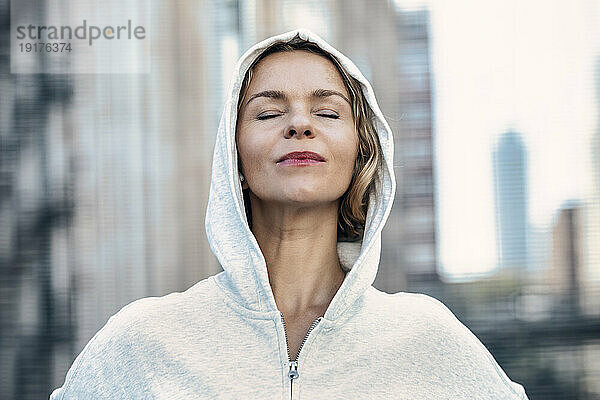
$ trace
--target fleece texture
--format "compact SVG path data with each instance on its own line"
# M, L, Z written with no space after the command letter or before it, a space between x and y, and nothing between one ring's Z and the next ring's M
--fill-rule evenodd
M428 295L403 292L388 294L373 288L381 251L381 232L391 210L396 188L393 164L394 143L392 132L377 103L372 87L353 62L314 33L305 29L296 29L263 40L246 51L236 65L216 138L205 226L210 247L223 268L223 272L202 280L183 292L140 299L127 305L109 319L79 354L68 371L63 386L53 391L49 400L88 399L294 399L394 399L417 400L453 399L508 400L527 399L523 386L511 380L476 336L440 301ZM340 261L347 274L323 316L313 323L295 362L289 362L284 321L276 305L269 281L264 257L247 221L238 169L235 135L238 95L246 71L262 50L275 41L290 39L297 35L315 43L338 59L348 72L360 82L366 98L375 115L375 125L385 159L374 192L370 197L364 233L358 242L338 242L337 248Z

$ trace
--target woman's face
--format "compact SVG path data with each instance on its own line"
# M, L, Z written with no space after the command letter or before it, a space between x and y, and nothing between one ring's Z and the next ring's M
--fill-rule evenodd
M244 177L243 188L249 188L255 196L264 201L311 204L335 201L340 198L349 186L358 149L358 136L354 126L349 96L339 72L331 61L319 55L305 51L295 51L272 54L264 58L256 67L238 118L236 139ZM309 151L319 154L325 161L279 161L284 155L296 151Z

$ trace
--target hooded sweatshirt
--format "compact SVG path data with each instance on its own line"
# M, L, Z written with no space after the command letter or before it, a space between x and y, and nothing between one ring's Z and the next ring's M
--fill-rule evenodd
M86 399L274 399L280 400L343 399L453 399L508 400L527 399L524 388L507 376L484 345L443 303L428 295L404 292L389 294L372 287L380 260L382 230L390 212L396 188L393 164L394 144L392 132L377 103L373 89L354 63L314 33L305 29L297 29L262 40L246 51L236 65L222 115L214 149L211 181L205 223L208 241L223 270L183 291L159 297L147 297L132 302L113 315L85 346L68 371L63 386L53 391L49 400ZM238 169L235 135L238 95L246 71L261 51L274 42L293 38L296 34L315 43L338 59L346 70L358 80L375 117L374 122L385 159L374 192L370 194L366 221L361 241L337 243L337 252L346 276L324 314L311 324L294 361L290 358L283 315L277 307L269 281L265 259L247 221Z

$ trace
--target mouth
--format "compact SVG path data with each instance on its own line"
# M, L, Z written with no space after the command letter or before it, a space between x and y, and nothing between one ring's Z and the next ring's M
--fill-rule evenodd
M296 151L288 153L282 157L277 161L277 164L284 165L308 165L321 163L327 161L319 154L314 152L308 151Z

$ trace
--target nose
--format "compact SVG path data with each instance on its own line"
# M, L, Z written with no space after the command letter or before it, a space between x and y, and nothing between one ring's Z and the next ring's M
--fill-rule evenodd
M299 138L302 137L314 137L314 128L311 123L310 118L310 113L304 112L306 111L297 110L292 112L287 126L284 133L285 138L291 138L295 136Z

